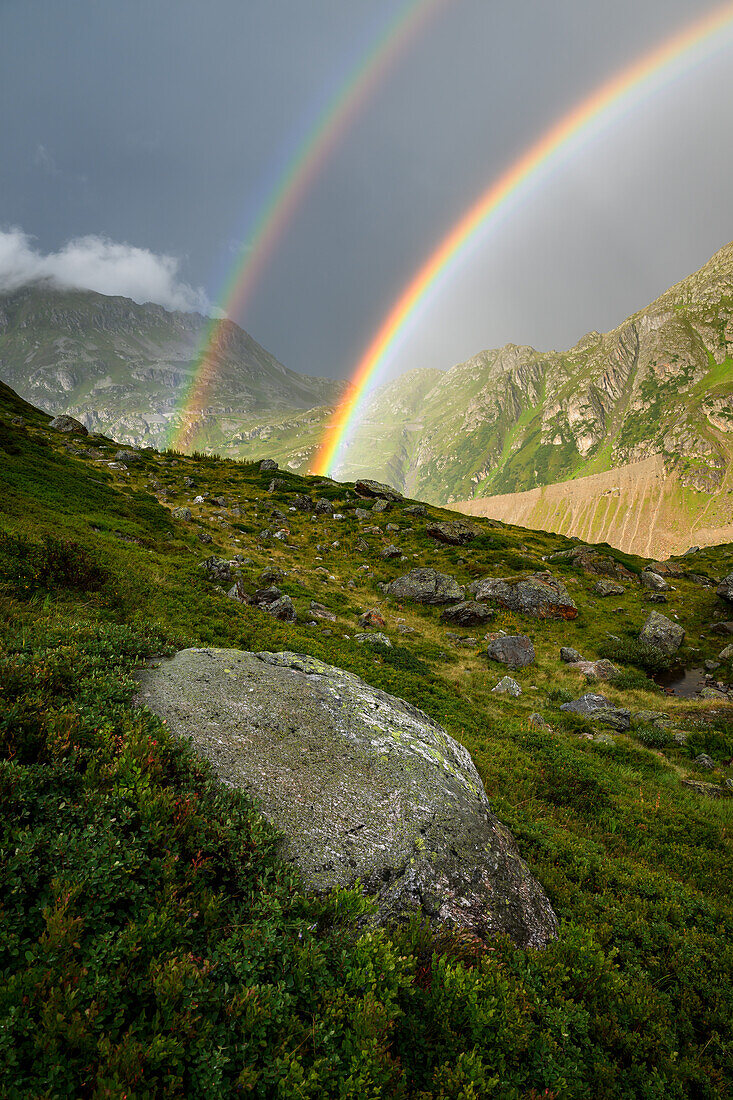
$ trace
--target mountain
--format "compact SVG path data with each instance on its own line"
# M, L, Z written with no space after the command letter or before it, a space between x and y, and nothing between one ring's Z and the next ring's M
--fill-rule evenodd
M79 290L58 290L39 283L0 297L0 377L27 400L52 412L64 411L79 418L89 428L135 445L165 446L172 428L183 427L191 445L225 450L234 436L243 435L259 420L337 402L345 389L344 383L301 375L286 368L234 322L223 321L211 390L205 396L206 405L194 414L182 414L179 406L193 379L198 351L211 320L197 313L172 312L153 304L140 305L126 298Z
M542 353L528 346L511 345L483 352L445 372L413 371L377 392L335 475L385 477L411 493L467 511L602 540L642 553L662 553L684 548L692 541L710 544L733 536L733 483L730 476L733 435L733 245L726 246L702 268L607 334L587 333L571 351ZM570 498L558 485L574 481Z

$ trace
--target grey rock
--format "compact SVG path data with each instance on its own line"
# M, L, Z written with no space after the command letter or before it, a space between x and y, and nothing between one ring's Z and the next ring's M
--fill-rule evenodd
M486 577L469 585L468 590L477 600L495 603L507 609L536 618L547 618L569 620L577 617L577 607L564 584L548 572L535 574L518 581Z
M519 697L522 693L522 689L518 682L509 676L505 676L500 680L492 690L492 693L508 694L513 697Z
M328 609L324 604L314 600L310 600L310 612L314 618L335 622L337 618L336 614Z
M468 627L484 625L492 620L496 613L494 609L489 608L483 603L476 601L462 601L458 604L445 608L441 613L440 620L453 625Z
M597 580L593 587L593 592L598 595L604 598L612 596L618 596L625 593L624 587L616 582L609 579L602 579Z
M685 731L675 731L672 736L673 743L679 746L683 746L688 742L689 734Z
M733 572L724 578L718 585L716 589L716 594L721 598L729 602L733 602Z
M453 577L430 568L417 568L383 586L384 593L397 599L403 599L425 604L436 605L458 602L463 598L463 590Z
M686 778L681 780L681 784L701 795L714 798L723 798L726 792L725 789L712 783L696 780Z
M204 544L210 544L213 540L211 534L205 531L201 531L196 535L199 541Z
M319 498L315 504L315 513L324 515L333 514L334 510L333 504L327 498Z
M185 522L190 522L192 519L192 513L190 508L184 506L173 509L171 514L175 518Z
M468 932L485 940L504 932L521 948L542 948L557 935L558 922L546 896L522 860L510 832L494 817L480 778L467 751L430 718L402 700L371 687L357 677L309 657L291 653L257 654L233 650L185 650L139 674L137 701L167 720L173 734L191 740L196 750L208 759L222 782L245 791L283 835L284 854L297 864L308 888L321 891L361 884L377 901L377 922L389 922L421 911L434 924Z
M575 649L571 647L561 647L560 652L560 660L566 663L575 663L583 660L581 654Z
M427 508L421 504L416 504L412 505L408 505L402 509L403 513L407 515L418 516L423 517L427 515Z
M260 472L266 472L277 471L279 467L277 462L271 459L265 459L260 462L259 467Z
M296 612L290 596L283 594L275 585L268 588L256 591L250 602L261 610L281 621L294 622L297 618Z
M401 556L402 552L400 548L393 544L389 544L380 551L380 557L385 560L396 558Z
M128 467L142 462L143 457L139 452L128 449L120 449L115 454L115 461L122 462Z
M715 767L715 763L711 757L704 753L700 753L695 759L695 764L699 767L706 770L713 770Z
M366 633L358 633L354 635L354 639L358 644L372 646L384 646L392 649L392 643L388 636L380 632L368 632Z
M398 633L403 634L411 634L416 632L414 628L407 625L408 624L398 624L397 629Z
M384 513L390 510L392 506L389 501L383 499L379 499L374 502L371 512L376 513Z
M215 583L224 585L232 584L234 577L232 570L232 566L230 562L216 555L212 555L200 563L198 567L205 573L208 579Z
M402 494L388 485L367 479L358 479L355 484L355 490L358 495L362 497L378 498L391 502L401 502L403 498Z
M562 705L559 709L566 712L576 713L592 719L602 725L624 732L630 728L630 713L627 709L615 707L606 697L593 693L586 693L578 699Z
M291 505L299 511L307 512L311 512L315 510L315 505L311 498L305 494L296 494L291 501Z
M716 688L708 686L702 688L698 695L700 699L721 700L727 700L728 697L726 692Z
M585 660L573 662L568 665L569 670L579 673L588 677L589 679L612 680L619 675L619 669L608 660L604 659L600 659L595 661Z
M358 619L358 624L363 627L370 626L386 626L386 621L379 611L375 607L362 613Z
M73 417L65 414L62 414L52 419L49 423L49 427L57 431L64 433L76 433L85 436L89 434L87 428L79 421Z
M712 632L718 635L726 636L733 635L733 621L729 621L727 622L720 622L712 624L707 628Z
M719 657L722 660L728 660L733 658L733 645L728 645L720 652Z
M672 725L673 720L666 713L642 709L632 714L631 721L631 727L635 729L644 727L653 726L660 728L667 728Z
M667 655L672 655L678 651L685 637L685 630L679 625L658 612L652 611L649 615L640 633L639 638L642 643Z
M663 592L669 591L670 587L663 577L651 570L645 568L641 573L639 578L642 586L652 591Z
M530 728L537 729L550 732L552 728L548 722L539 713L535 712L530 715L528 721Z
M286 575L284 571L278 567L274 566L267 566L258 577L258 582L263 589L277 584L284 579Z
M649 591L646 597L646 602L658 604L666 604L669 600L664 592Z
M464 545L472 541L482 533L479 527L459 521L436 522L426 524L426 534L437 541L450 545Z
M370 512L365 509L361 508L356 508L354 513L357 519L361 521L365 521L370 518Z
M487 656L489 660L504 664L511 669L523 668L535 662L535 652L532 642L528 637L520 635L518 636L504 636L493 639L487 647Z

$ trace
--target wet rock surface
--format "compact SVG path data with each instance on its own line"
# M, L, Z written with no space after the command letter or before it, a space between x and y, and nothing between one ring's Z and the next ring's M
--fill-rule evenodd
M284 853L298 865L308 886L319 891L360 882L377 900L377 921L389 922L420 910L434 923L464 930L485 939L506 932L521 947L543 947L557 934L557 920L546 895L520 856L511 834L493 815L480 778L467 751L429 717L402 700L371 687L354 675L299 654L189 648L140 672L137 700L167 720L173 734L187 738L210 762L222 782L245 791L283 834Z

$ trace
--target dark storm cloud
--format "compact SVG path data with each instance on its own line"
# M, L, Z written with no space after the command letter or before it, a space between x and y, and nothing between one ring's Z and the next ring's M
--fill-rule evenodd
M201 286L215 300L281 167L332 91L401 5L391 0L222 0L0 0L0 226L32 233L35 257L65 256L72 240L91 239L139 250L171 273L167 305L177 289ZM448 0L380 85L332 154L261 275L241 323L288 366L313 373L345 375L399 290L468 203L554 120L611 74L713 5L689 0ZM395 370L419 365L446 366L485 347L511 341L545 347L571 345L587 328L607 329L697 266L733 236L733 216L727 183L731 172L733 112L727 81L731 43L602 133L480 245L425 313L395 360Z

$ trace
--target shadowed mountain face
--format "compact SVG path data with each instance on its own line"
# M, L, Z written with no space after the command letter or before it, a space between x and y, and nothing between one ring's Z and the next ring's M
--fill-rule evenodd
M301 375L287 369L238 326L226 321L219 339L211 384L194 413L181 413L180 406L193 381L198 355L211 321L198 313L171 312L154 304L139 305L128 298L107 296L88 291L60 291L41 284L0 296L0 376L29 401L52 412L66 411L82 420L89 428L137 445L164 446L172 429L182 427L190 446L223 448L262 417L277 418L287 412L335 403L345 384Z

